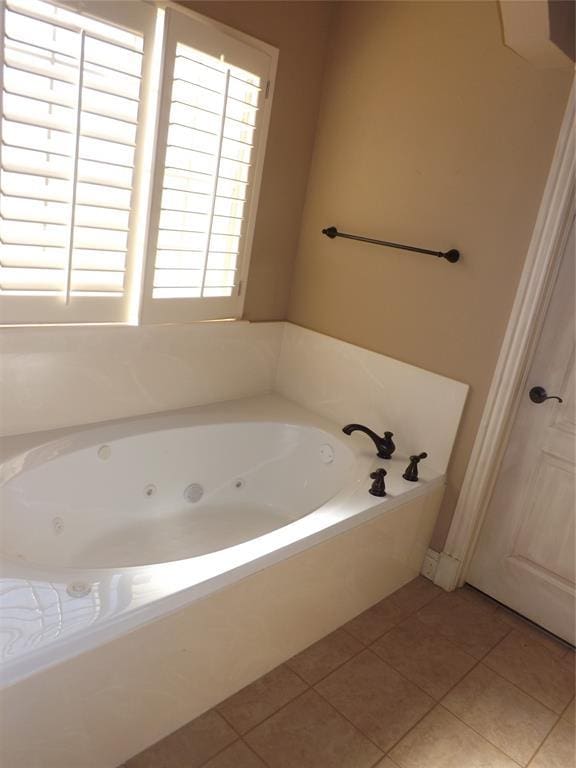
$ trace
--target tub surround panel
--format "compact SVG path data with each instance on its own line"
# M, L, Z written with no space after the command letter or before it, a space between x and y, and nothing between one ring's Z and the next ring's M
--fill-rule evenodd
M425 461L438 472L445 474L468 391L468 386L448 378L290 323L285 323L276 381L276 390L289 399L339 424L362 423L382 435L385 430L392 430L398 451L406 455L426 451L429 455ZM371 444L366 436L356 433L351 438Z
M261 571L185 608L8 688L0 694L4 714L1 726L0 764L16 768L44 768L71 765L87 768L113 768L189 721L314 642L418 575L443 492L440 487L368 522Z
M182 325L140 326L86 326L19 328L0 328L0 388L0 435L9 436L70 427L260 395L274 391L339 424L359 421L376 430L393 430L399 451L408 454L425 450L430 454L427 462L444 474L468 390L466 385L385 356L288 323L211 322Z
M272 391L282 331L282 323L223 322L180 325L141 326L81 326L0 328L0 352L2 359L0 374L1 392L0 407L1 435L12 435L96 422L262 394Z

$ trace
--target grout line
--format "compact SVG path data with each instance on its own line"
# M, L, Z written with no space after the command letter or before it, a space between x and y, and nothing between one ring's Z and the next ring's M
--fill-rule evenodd
M244 744L249 751L254 755L268 768L272 768L268 762L268 761L263 758L254 748L252 748L250 744L243 739L239 740Z
M345 720L358 732L375 746L381 753L378 759L380 760L386 755L386 751L379 745L357 725L355 724L331 702L326 697L322 692L315 689L312 689L323 699L325 703L337 713L341 717Z
M521 768L526 768L523 764L518 762L515 758L513 758L500 747L495 744L482 734L477 731L474 727L464 721L458 716L439 703L438 706L465 726L472 731L488 744L498 750L499 752Z
M385 752L367 736L345 716L338 710L318 691L313 687L309 687L307 691L305 691L294 699L284 705L266 718L262 722L255 726L243 735L246 736L289 705L296 701L301 697L305 695L311 691L317 695L332 709L341 717L347 721L353 728L372 743L381 753L378 758L379 761L385 756Z
M562 719L561 716L553 725L549 730L546 735L544 739L532 755L530 759L527 764L527 768L531 765L538 754L542 749L545 743L550 736L552 732L558 724Z
M480 660L476 660L476 662L470 670L452 686L440 700L436 699L416 683L408 678L391 664L381 657L370 647L365 650L370 650L375 657L380 661L388 665L404 680L415 687L429 698L431 699L433 703L429 710L424 713L412 726L387 749L387 754L392 750L432 712L436 707L440 705L440 701L469 674L480 664ZM388 631L391 631L397 627L393 627ZM472 659L476 658L468 654ZM375 642L382 638L378 638Z
M438 704L457 686L482 662L469 654L466 654L475 661L472 667L463 674L456 682L452 684L440 698L437 698L424 689L421 685L407 677L406 675L399 670L389 661L380 656L375 650L371 651L382 661L391 667L402 677L420 690L428 696L433 699L436 704Z
M386 663L390 666L402 677L431 698L438 704L477 667L511 632L512 628L491 648L480 658L478 658L456 644L456 643L439 633L436 628L432 627L421 622L425 626L432 630L442 639L475 661L472 667L457 681L438 699L425 690L417 683L411 680L390 662L379 655L373 646L386 635L398 628L399 624L393 627L374 641L368 648L382 661ZM421 620L416 616L419 622Z
M454 688L465 680L479 665L483 663L483 660L479 660L475 666L448 691L438 702L445 709L456 718L491 744L516 762L519 762L513 758L487 736L479 732L476 728L466 721L456 713L446 707L444 702ZM546 709L552 714L557 717L525 765L528 765L550 734L561 718L561 715L559 715L534 697L529 694L514 683L508 680L494 670L487 668L498 677L514 687L520 692Z
M411 731L440 703L415 683L407 678L391 665L389 665L403 680L414 686L427 697L432 700L432 706L401 736L389 747L385 750L375 742L360 727L356 725L344 714L338 709L319 691L314 686L313 688L334 709L355 728L373 743L379 749L385 752L385 756ZM387 664L387 662L375 653L370 647L366 647L360 652L369 651L382 663Z
M415 615L433 602L441 597L445 594L450 594L443 591L434 595L423 604L401 616L394 624L368 643L361 639L345 628L346 626L360 616L374 609L381 604L390 599L409 584L418 579L418 576L414 579L371 606L355 616L337 629L342 629L348 634L367 648L383 636L396 627L411 617Z
M221 711L215 707L214 706L214 711L216 711L222 718L233 730L240 739L242 735L239 731Z
M563 719L566 712L574 700L575 697L573 696L565 707L560 715L561 719L562 717Z
M291 670L289 671L293 672L307 687L308 688L312 688L314 684L312 684L303 677L302 676L297 670L292 668L289 663L291 659L287 660L289 661L283 663ZM295 657L290 657L293 658Z
M237 737L235 740L227 744L209 757L207 760L199 764L198 768L202 768L208 764L211 760L217 757L221 754L227 749L231 747L241 740ZM192 722L194 721L189 721Z
M523 621L530 627L542 633L546 636L558 642L566 648L566 650L576 650L576 647L567 641L551 632L525 616L487 594L470 584L466 582L462 588L466 588L486 598L498 608L508 612Z
M525 690L521 686L510 680L503 675L498 672L487 665L485 665L490 671L502 680L503 680L515 688L526 696L534 701L538 704L546 709L554 715L559 718L561 718L563 714L559 714L554 710L536 697ZM572 701L570 701L563 711L564 712Z
M359 650L354 653L344 661L340 663L313 683L307 681L299 674L297 670L290 668L295 674L307 684L309 688L313 688L321 682L351 661L364 651L367 650L367 646L362 646ZM285 663L288 665L288 662Z
M212 708L219 714L222 718L233 730L237 734L238 738L242 738L243 734L226 716L219 708L219 704ZM220 704L223 704L228 699L224 699ZM242 689L236 693L239 693ZM233 696L237 694L232 694Z
M383 752L383 754L377 757L376 761L367 768L376 768L381 761L388 756L387 755L387 754ZM382 751L380 747L377 748ZM396 765L395 763L394 766Z
M309 685L308 689L299 694L295 697L278 708L278 709L271 713L261 721L252 727L243 734L242 737L244 739L251 733L269 720L277 714L295 702L300 698L310 692L312 689Z
M441 706L459 721L518 765L522 765L516 759L512 757L497 745L456 714L447 709L442 703L455 687L456 687L478 667L496 647L497 647L516 629L513 625L508 625L508 631L482 656L478 658L460 648L447 638L443 638L448 643L457 647L475 660L475 664L445 692L439 700L432 696L419 685L408 678L392 664L388 661L380 656L372 647L385 636L393 631L411 618L417 617L417 613L424 607L438 598L434 598L420 608L410 614L398 624L394 625L381 635L363 650L369 650L381 661L387 664L406 681L415 686L434 701L434 705L404 734L386 751L389 752L403 739L437 706ZM533 696L489 667L488 668L494 674L514 687L529 698L543 706L556 717L552 725L528 761L532 760L562 716L552 710ZM571 700L566 706L562 712L566 711L571 702ZM367 736L358 726L354 726L366 736ZM359 651L356 656L363 651ZM351 661L353 657L348 660ZM337 710L341 715L343 714ZM347 720L349 719L343 715Z
M537 747L532 754L526 765L529 766L534 759L537 753L541 750L543 746L546 741L558 724L562 718L561 719L561 715L552 725L547 732L545 736Z
M363 647L346 660L335 667L312 684L301 677L297 671L290 666L290 658L284 663L304 681L311 687L313 687L357 656L364 650L371 649L372 645L399 626L415 616L417 612L421 610L439 597L441 595L435 595L427 602L410 613L399 619L397 623L387 629L380 635L368 644L346 629L346 626L357 617L373 609L381 603L393 596L398 590L380 601L330 632L294 656L299 655L336 632L342 631L356 642Z
M345 622L347 623L343 625L335 630L334 631L342 630L343 631L351 638L365 647L366 647L363 641L361 640L349 631L350 630L345 629L346 625L350 622ZM352 621L358 617L353 617L355 618L349 621ZM363 614L358 614L358 616L362 615ZM371 609L366 609L369 610Z
M450 688L438 702L439 704L457 719L480 736L489 743L519 765L518 761L513 758L501 748L493 742L485 735L476 730L472 725L464 720L457 714L448 709L444 704L445 700L454 689L461 683L481 664L483 664L488 655L510 635L515 628L511 627L509 632L489 651L480 659L478 659L475 665L456 683ZM557 724L562 716L543 703L514 683L501 675L490 667L486 667L498 677L514 687L520 692L556 716L555 720L546 734L529 759L527 766L534 757ZM571 702L565 708L569 706Z
M429 710L425 712L422 716L418 718L416 722L400 737L388 748L386 752L388 754L404 739L428 716L433 712L435 708L439 706L438 702L433 699L433 704Z
M528 765L531 759L533 759L534 755L540 748L550 732L549 730L541 743L537 746L535 751L530 757L526 764L521 763L515 758L514 758L500 746L495 743L486 735L477 730L474 726L467 722L458 714L447 708L444 704L442 699L442 702L438 702L439 707L440 706L461 723L479 736L485 741L491 745L515 763L523 768ZM555 727L557 721L555 721L550 730Z
M237 735L240 739L242 736L242 734L233 724L219 708L220 704L223 704L228 699L225 699L217 705L212 708L225 722L225 723L229 725ZM232 694L233 696L237 694ZM239 689L242 690L244 689Z
M458 685L479 666L488 655L515 629L511 626L505 635L498 641L479 659L469 653L466 654L477 662L455 683L448 690L438 701L416 683L410 680L392 665L381 657L369 646L366 650L369 650L381 661L388 664L398 674L405 680L416 687L435 702L432 707L397 740L387 751L388 753L393 749L426 717L437 707L440 706L465 725L503 754L518 765L521 765L488 739L462 720L458 716L446 709L441 703L457 685ZM398 625L396 625L374 641L372 645L379 641L385 635L397 628ZM446 638L443 638L453 645L456 645ZM551 727L555 727L557 722ZM430 601L427 605L434 601ZM527 695L525 691L521 691Z
M246 731L241 732L225 715L219 708L224 703L246 689L252 686L260 680L273 672L283 666L287 666L287 662L283 662L270 670L266 673L255 680L251 683L249 683L238 691L217 704L212 709L218 713L235 732L241 738L259 725L285 706L307 691L302 691L290 699L261 721ZM286 667L293 673L304 683L307 689L310 689L312 686L290 667Z

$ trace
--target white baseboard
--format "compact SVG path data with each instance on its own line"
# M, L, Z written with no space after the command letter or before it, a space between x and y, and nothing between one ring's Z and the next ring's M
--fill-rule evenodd
M461 568L461 561L449 555L445 552L441 552L438 556L437 566L435 570L434 583L438 586L447 591L451 591L455 589L459 586L459 580Z
M421 574L435 583L435 579L440 557L440 553L428 548L422 565Z

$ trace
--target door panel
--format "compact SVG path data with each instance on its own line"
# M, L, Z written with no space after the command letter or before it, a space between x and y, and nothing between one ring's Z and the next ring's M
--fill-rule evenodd
M493 494L466 580L473 585L570 642L575 643L575 458L576 430L574 400L575 293L574 222L572 226L518 411ZM536 405L528 398L528 391L535 386L543 386L550 395L559 395L564 401L549 400Z
M565 510L569 509L574 497L574 478L571 466L555 457L544 454L529 489L525 505L526 512L521 524L516 541L513 546L512 556L525 558L541 568L568 580L574 577L574 522L573 517L566 523L564 519L566 514Z

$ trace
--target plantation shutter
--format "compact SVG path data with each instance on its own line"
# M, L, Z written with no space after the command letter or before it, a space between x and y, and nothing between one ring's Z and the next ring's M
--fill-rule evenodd
M263 153L266 100L271 61L269 55L195 19L183 19L168 11L164 77L161 104L158 149L158 169L155 180L143 318L151 322L239 317L242 305L240 289L246 274Z
M0 316L2 322L78 322L119 321L126 320L132 243L131 215L141 141L140 100L144 70L144 52L154 20L154 9L138 3L82 3L82 9L96 7L98 19L70 8L36 0L7 0L4 11L0 204Z

